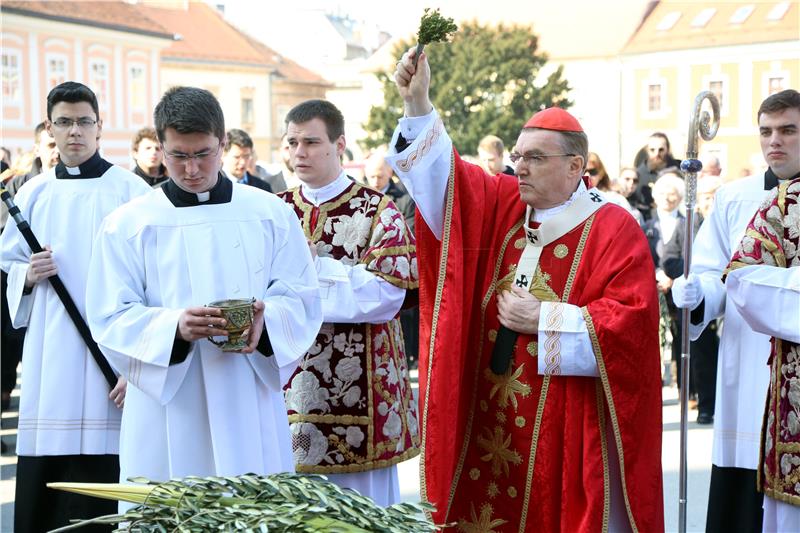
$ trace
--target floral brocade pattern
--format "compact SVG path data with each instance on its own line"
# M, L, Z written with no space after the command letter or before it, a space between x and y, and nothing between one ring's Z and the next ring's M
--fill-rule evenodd
M769 395L762 433L760 484L766 494L776 499L800 506L800 345L781 339L773 338L770 358L771 372ZM798 251L800 244L800 178L780 185L767 198L748 226L746 233L731 261L730 270L752 265L765 265L788 268L800 266Z
M409 381L400 319L396 318L381 324L325 323L285 390L297 472L329 474L366 471L391 465L418 454L419 439L418 416ZM354 183L339 196L320 205L315 226L311 227L313 205L304 199L298 188L281 195L295 210L303 225L307 238L313 242L319 256L333 258L351 266L363 264L368 271L401 288L414 289L418 286L415 242L400 212L387 197Z

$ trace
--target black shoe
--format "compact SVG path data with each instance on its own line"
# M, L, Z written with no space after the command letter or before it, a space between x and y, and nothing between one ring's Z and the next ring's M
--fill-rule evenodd
M698 414L696 422L700 425L706 425L713 424L713 415L710 415L705 413L701 413L699 414Z

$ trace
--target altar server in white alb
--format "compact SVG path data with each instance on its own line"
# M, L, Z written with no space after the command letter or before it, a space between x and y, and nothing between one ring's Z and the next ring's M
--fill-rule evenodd
M762 531L762 494L757 491L756 471L758 464L762 418L769 377L770 337L751 328L734 305L722 282L722 274L743 237L748 224L771 189L781 182L800 176L800 92L790 89L770 96L762 102L757 115L762 153L769 167L765 173L745 178L723 186L718 190L710 216L702 225L694 242L690 277L677 277L672 289L676 305L692 309L689 331L692 339L696 339L710 322L724 315L724 323L719 350L711 477L706 531Z
M126 392L123 378L112 391L47 278L58 273L79 310L84 312L88 265L95 235L105 215L131 199L150 190L137 176L102 159L97 149L102 130L95 93L81 83L65 82L52 89L47 98L46 134L54 138L62 162L28 181L18 192L14 200L45 250L34 255L13 222L6 224L2 239L2 269L8 273L8 305L14 327L27 327L23 356L22 384L17 442L17 465L15 507L15 531L38 532L67 525L70 518L89 518L115 511L114 503L51 490L44 485L51 481L113 482L117 477L120 410Z
M223 114L217 99L207 90L178 86L166 92L155 109L154 120L170 180L158 189L110 214L99 231L90 267L92 283L87 293L87 312L93 334L107 355L130 381L123 418L120 451L120 477L143 476L159 481L184 476L235 475L252 472L260 475L294 470L290 435L282 388L321 328L322 319L316 273L300 224L291 209L272 194L227 180L219 171L226 137ZM224 352L206 338L225 334L221 311L203 306L218 300L256 298L248 347L240 353Z
M731 260L726 284L730 298L748 325L756 331L771 336L770 368L771 376L763 422L758 481L758 489L764 493L763 532L792 532L800 530L800 177L781 184L772 191L747 228L746 234ZM800 153L800 131L795 129L796 146Z

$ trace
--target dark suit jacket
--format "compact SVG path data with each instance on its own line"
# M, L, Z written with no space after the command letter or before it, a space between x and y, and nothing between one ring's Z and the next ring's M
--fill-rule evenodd
M685 217L679 212L677 215L677 227L670 240L665 245L662 241L661 236L661 228L659 218L654 212L650 219L645 221L642 226L647 238L653 260L657 268L662 268L668 276L669 274L664 266L664 260L667 249L673 250L675 249L682 250L683 240L685 234L683 228L685 225Z
M686 224L685 217L679 214L679 223L672 238L664 247L663 254L661 260L661 267L668 276L673 279L683 275L684 261L683 254L683 250L686 232ZM703 220L701 215L697 214L694 219L694 234L695 236Z
M264 180L258 177L248 173L246 173L244 178L240 183L255 187L259 189L264 190L268 192L273 192L271 186ZM235 182L238 180L231 180Z

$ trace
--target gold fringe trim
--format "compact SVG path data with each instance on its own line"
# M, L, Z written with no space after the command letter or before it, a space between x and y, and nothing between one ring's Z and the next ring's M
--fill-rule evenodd
M369 416L340 415L326 414L293 414L288 416L288 421L291 423L311 423L338 424L355 425L353 424L365 425L370 424L371 420Z
M373 460L358 464L340 465L296 465L296 472L300 473L323 474L336 474L365 472L388 467L414 457L420 454L420 450L416 448L410 448L404 452L390 459Z
M543 377L542 388L540 393L536 416L533 429L533 433L529 457L526 482L525 491L522 507L522 511L519 524L519 533L525 533L526 529L527 514L532 488L532 481L534 473L535 461L539 437L545 404L551 376L547 375Z
M495 294L497 281L499 277L506 249L512 237L522 226L524 220L521 220L511 228L506 235L500 249L493 274L492 281L484 296L481 306L481 319L479 331L479 341L477 353L482 354L484 345L485 313L488 303ZM463 468L469 446L477 396L473 394L465 430L465 436L452 484L445 516L445 522L449 515ZM480 365L476 364L474 373L472 390L477 390L480 374Z

